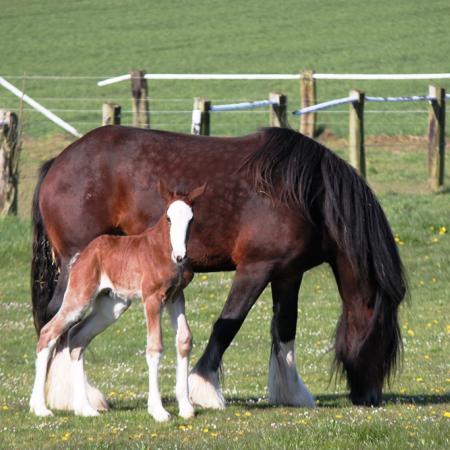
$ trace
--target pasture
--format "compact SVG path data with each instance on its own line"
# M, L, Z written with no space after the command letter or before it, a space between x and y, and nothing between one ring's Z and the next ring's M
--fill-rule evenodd
M447 25L442 19L448 11L447 1L439 0L427 5L417 0L380 1L362 6L359 1L351 0L339 5L327 0L313 5L308 1L285 0L278 2L252 0L225 5L219 2L200 2L173 1L169 7L163 2L81 0L75 4L53 0L25 1L2 4L1 24L3 32L14 45L5 45L2 50L1 75L58 115L83 133L101 123L101 106L104 101L114 101L122 106L122 123L131 124L130 86L128 82L99 88L96 83L101 79L124 74L133 69L144 69L151 73L297 73L305 68L324 73L433 73L448 72L446 55L450 52ZM149 84L153 128L189 132L194 96L207 96L214 104L266 99L271 90L288 94L289 112L299 108L299 83L295 81L156 81ZM426 106L423 102L410 104L367 104L366 134L421 135L426 132ZM374 96L425 95L429 84L425 81L322 81L318 83L317 102L346 96L351 88L363 89ZM232 112L215 114L212 120L212 133L216 135L236 135L250 132L268 123L267 109L255 112ZM342 136L347 134L348 108L344 106L318 115L319 124ZM60 129L25 105L24 112L26 132L35 136L53 134ZM0 108L20 109L20 100L0 88ZM437 80L442 87L450 88L449 80ZM298 125L298 118L292 118L292 126Z
M71 414L58 412L54 418L38 419L28 413L28 403L34 372L34 351L36 340L31 318L29 289L30 223L26 218L12 218L0 222L0 292L2 345L0 351L0 447L5 448L191 448L299 448L448 448L450 404L449 390L450 376L448 363L450 322L448 303L450 284L449 193L429 194L426 187L424 141L413 140L394 149L394 140L385 148L374 140L369 153L369 176L393 228L410 280L411 302L400 309L401 324L405 348L402 368L386 392L382 408L354 408L347 399L345 384L339 380L330 382L331 342L339 311L339 297L330 270L324 266L307 274L302 285L296 350L300 375L318 400L318 407L314 410L268 406L266 396L270 335L271 301L267 290L256 304L224 358L224 393L229 405L225 411L197 410L196 419L185 421L176 416L177 406L173 391L175 375L173 334L166 314L164 321L165 350L161 370L161 392L168 409L174 416L169 424L158 425L148 416L146 407L147 373L145 358L145 322L141 305L137 303L116 324L94 341L87 356L87 370L90 377L109 397L113 410L93 419L75 417ZM193 363L198 359L208 339L212 324L224 303L231 281L231 274L198 274L187 290L187 316L194 335ZM33 141L33 147L45 153L52 150L48 141ZM336 141L329 144L343 155L344 142ZM35 163L24 160L24 173Z
M298 371L318 402L315 409L272 407L267 404L267 383L272 307L269 289L262 294L224 358L223 391L229 406L223 411L198 410L195 419L186 421L176 417L174 336L166 313L164 320L165 351L160 372L162 399L174 418L167 424L156 424L147 413L147 366L145 360L145 322L141 304L135 303L121 320L93 342L87 355L87 375L110 399L113 409L97 418L79 418L63 411L43 420L27 412L33 382L36 338L32 321L29 276L31 252L30 203L39 163L58 153L73 140L28 107L22 108L18 99L0 89L0 109L22 111L24 130L18 218L0 219L0 449L71 448L276 448L365 449L450 448L450 309L450 190L433 195L427 187L426 148L427 104L366 105L366 146L369 183L379 198L395 234L409 279L412 300L399 311L404 344L403 365L386 391L381 408L361 408L350 405L344 381L330 378L331 346L340 308L340 299L329 267L323 266L306 274L301 289L296 349ZM101 123L101 103L109 100L123 105L123 124L131 123L129 83L98 88L96 81L138 68L157 73L295 73L308 67L324 73L381 73L448 72L448 24L443 18L448 12L448 1L438 0L429 4L416 0L365 2L351 0L342 4L327 0L313 4L304 0L224 2L149 2L93 1L28 0L1 3L0 21L6 41L1 50L1 75L84 133ZM168 81L149 83L153 128L189 132L193 96L207 95L215 104L265 99L270 91L281 91L289 96L289 112L299 107L299 82L289 81L268 82ZM229 289L232 273L198 274L187 290L187 315L194 337L192 364L200 357ZM318 102L347 95L350 88L364 89L371 95L417 95L427 93L427 81L377 82L319 81ZM214 135L242 135L268 123L268 111L221 113L213 117L211 131ZM348 106L318 114L318 125L327 130L320 139L343 157L347 157ZM450 91L450 81L435 82ZM291 126L296 127L299 119L290 118Z

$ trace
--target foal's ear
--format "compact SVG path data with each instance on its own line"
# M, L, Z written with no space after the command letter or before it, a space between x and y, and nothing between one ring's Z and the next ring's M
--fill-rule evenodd
M158 180L157 185L157 187L158 191L163 199L164 200L168 203L171 199L172 200L174 194L170 191L162 180Z
M191 191L188 195L188 197L189 201L193 202L193 201L204 193L206 189L207 184L205 182L203 185L196 188Z

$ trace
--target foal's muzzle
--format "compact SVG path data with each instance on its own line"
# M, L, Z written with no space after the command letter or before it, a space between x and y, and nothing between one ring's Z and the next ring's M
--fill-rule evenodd
M181 264L185 262L187 258L186 256L177 256L176 259L177 264Z

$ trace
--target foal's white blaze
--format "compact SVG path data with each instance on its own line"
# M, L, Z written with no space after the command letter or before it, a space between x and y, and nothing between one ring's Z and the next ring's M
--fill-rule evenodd
M193 217L193 213L191 207L181 200L175 200L169 207L167 211L167 215L170 220L170 238L172 249L171 257L174 262L181 261L186 255L186 237L189 223Z

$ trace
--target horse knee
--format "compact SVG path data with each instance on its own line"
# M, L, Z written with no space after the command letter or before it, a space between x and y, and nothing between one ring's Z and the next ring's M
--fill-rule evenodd
M190 331L185 332L177 334L177 349L180 356L184 357L188 356L192 348L192 335Z

